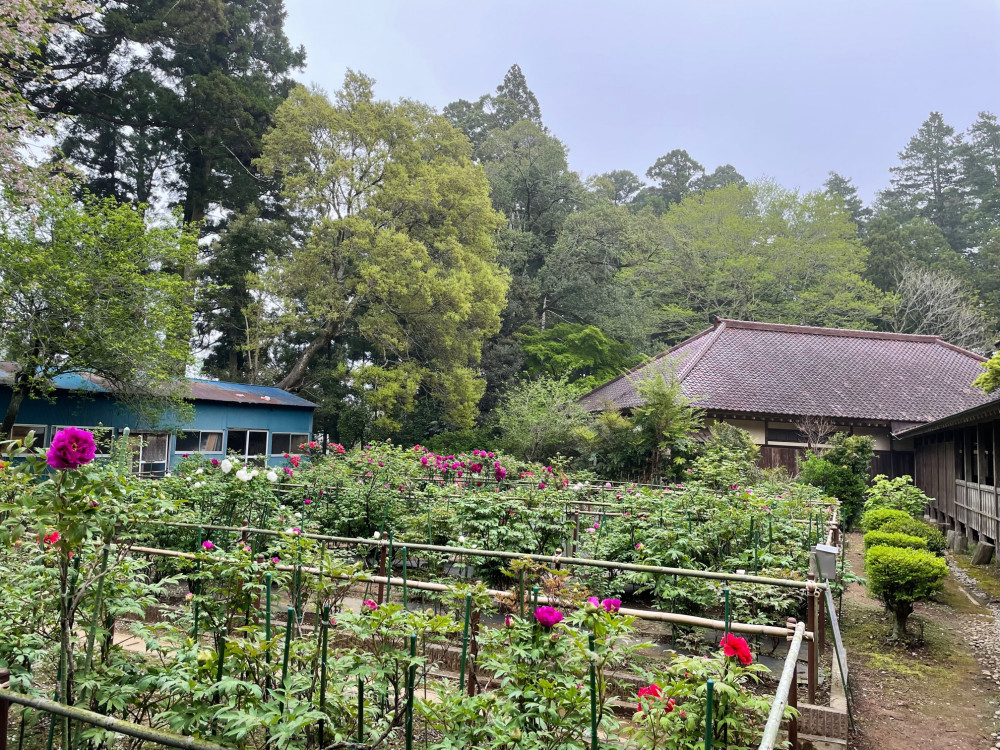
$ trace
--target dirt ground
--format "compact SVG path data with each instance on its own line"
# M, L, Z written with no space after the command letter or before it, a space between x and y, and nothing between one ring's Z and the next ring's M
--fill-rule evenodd
M975 659L969 624L993 623L992 612L972 599L951 574L937 602L918 604L908 626L916 641L909 647L888 643L890 625L879 604L868 597L862 584L853 584L845 594L841 625L849 660L855 707L856 730L848 745L859 750L980 750L993 747L998 695L996 683L982 672L984 668ZM864 575L861 534L850 534L848 541L848 559L857 575Z

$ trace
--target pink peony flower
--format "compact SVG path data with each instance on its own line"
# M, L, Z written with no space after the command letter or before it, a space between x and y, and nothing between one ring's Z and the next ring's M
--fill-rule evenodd
M546 628L550 628L564 619L563 613L550 606L541 606L536 609L534 615L536 621Z
M215 546L211 541L205 540L207 541L202 542L202 547L207 551L213 550Z
M70 427L59 431L53 436L51 444L46 456L48 465L55 470L77 469L81 466L91 462L95 458L96 448L93 434L88 431Z
M609 613L618 613L622 603L620 599L607 598L601 602L601 606Z
M217 467L220 465L220 461L216 458L212 458L210 462L213 467Z
M370 599L365 599L362 606L372 612L378 610L378 604L374 601Z

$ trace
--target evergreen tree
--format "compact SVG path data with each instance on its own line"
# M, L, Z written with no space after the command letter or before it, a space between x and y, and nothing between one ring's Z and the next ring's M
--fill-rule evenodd
M657 189L660 195L667 205L678 203L688 195L697 190L699 181L703 179L705 175L704 167L690 156L686 150L675 149L657 159L647 171L646 176L657 183Z
M866 207L858 194L858 190L850 178L845 177L832 170L823 185L825 192L840 199L853 220L861 229L872 216L872 210Z
M992 113L982 111L968 131L968 141L963 152L963 186L969 196L970 206L966 218L971 234L970 242L978 247L992 231L1000 227L1000 123Z
M906 219L919 216L927 219L939 227L952 248L962 250L967 247L967 235L962 222L965 212L966 204L962 180L961 159L963 152L963 136L955 134L954 128L945 123L940 113L933 111L899 155L901 164L890 169L892 174L891 187L879 197L883 205Z

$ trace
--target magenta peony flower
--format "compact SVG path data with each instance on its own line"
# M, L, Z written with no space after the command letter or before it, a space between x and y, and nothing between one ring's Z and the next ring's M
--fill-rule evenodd
M93 461L96 451L96 446L93 434L88 431L70 427L59 431L53 436L50 447L46 455L48 465L55 470L74 469Z
M609 613L618 613L622 603L620 599L607 598L601 602L601 606Z
M370 599L365 599L362 606L370 611L374 611L378 609L378 604L374 601Z
M542 606L537 608L534 614L536 621L546 628L550 628L564 619L564 614L550 606Z
M210 541L206 540L207 541L202 542L202 547L207 551L209 551L213 549L215 545Z

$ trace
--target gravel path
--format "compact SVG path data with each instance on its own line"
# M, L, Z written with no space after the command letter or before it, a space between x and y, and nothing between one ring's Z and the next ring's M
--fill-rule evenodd
M972 578L948 556L948 562L951 573L964 589L973 593L978 599L977 603L987 607L992 613L992 617L971 615L964 618L963 628L981 666L983 675L993 681L1000 691L1000 600L994 599L982 590ZM994 734L992 748L1000 750L1000 730ZM994 717L1000 719L1000 710L995 710Z

